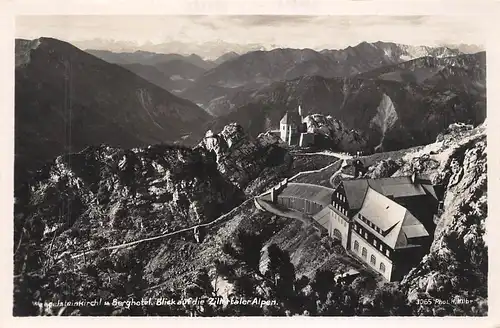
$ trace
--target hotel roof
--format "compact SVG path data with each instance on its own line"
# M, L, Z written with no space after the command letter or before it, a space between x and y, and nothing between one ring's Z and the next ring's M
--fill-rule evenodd
M399 198L425 195L429 194L436 199L436 194L432 185L428 184L423 184L418 180L414 183L410 176L404 176L402 177L395 177L376 179L365 179L343 180L341 183L343 186L350 209L355 210L360 209L366 194L367 190L369 187L381 194L395 199Z
M287 187L280 193L279 197L292 197L310 200L326 207L332 202L332 196L334 192L334 189L322 186L305 183L288 183Z
M411 239L416 238L429 236L428 232L422 224L404 207L373 189L370 186L367 190L362 206L358 213L377 227L381 229L382 232L377 231L363 221L356 214L355 220L367 229L374 234L388 246L394 249L408 247L411 243Z

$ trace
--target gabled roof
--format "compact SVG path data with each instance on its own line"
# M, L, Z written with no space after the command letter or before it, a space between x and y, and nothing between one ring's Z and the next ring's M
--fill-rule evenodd
M313 219L320 225L327 229L330 221L330 217L331 205L325 207L319 212L313 216Z
M299 126L302 122L300 115L296 112L287 112L283 117L280 122L280 124L288 124L292 125Z
M342 180L341 182L347 199L348 205L351 210L357 210L362 206L368 186L368 180L364 179L355 179L353 180Z
M404 219L406 209L383 195L370 188L368 188L365 198L359 213L366 218L383 231L387 231L396 224Z
M396 199L404 197L421 196L428 194L435 198L437 198L432 185L428 184L423 184L417 180L414 184L411 180L411 177L407 176L401 177L394 177L375 179L362 179L344 180L340 182L343 186L350 210L357 210L361 208L366 192L369 187L384 196Z
M428 232L422 224L408 210L391 199L381 194L372 188L368 187L363 203L360 210L357 214L360 214L377 227L381 229L381 233L374 229L364 222L356 215L355 220L375 235L388 246L395 249L411 246L412 239L429 236Z
M384 195L388 197L398 198L402 197L419 196L427 194L418 181L414 184L411 180L412 177L404 176L402 177L395 177L376 179L369 179L368 184L374 189Z
M331 203L334 190L330 188L322 186L305 183L288 183L287 187L281 192L279 196L286 197L294 197L302 199L307 199L322 205L326 207Z

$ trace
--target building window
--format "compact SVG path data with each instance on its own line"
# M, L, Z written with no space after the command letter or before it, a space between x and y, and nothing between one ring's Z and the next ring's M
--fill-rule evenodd
M384 263L381 262L380 265L380 271L384 273L385 271L385 267Z
M388 258L390 255L390 253L389 249L386 249L386 254Z
M358 241L354 241L354 251L357 252L359 251L359 245Z
M379 248L382 253L383 250L383 243L382 245L381 243Z
M377 241L375 238L373 241L373 244L376 248L377 246Z
M367 249L364 247L363 246L362 253L362 257L366 259L367 255Z
M370 262L373 266L374 265L376 264L376 259L374 255L371 255Z
M368 235L366 231L364 234L365 239L368 239Z

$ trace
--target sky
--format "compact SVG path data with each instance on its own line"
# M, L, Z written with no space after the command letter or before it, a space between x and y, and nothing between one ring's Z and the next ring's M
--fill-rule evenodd
M243 52L258 49L284 48L339 49L355 45L361 42L387 41L414 45L473 44L483 45L481 20L472 20L470 16L293 16L258 15L219 16L18 16L16 20L16 37L32 39L43 36L52 37L70 42L84 49L103 49L115 51L127 51L144 50L161 52L196 53L206 57L214 57L229 51Z

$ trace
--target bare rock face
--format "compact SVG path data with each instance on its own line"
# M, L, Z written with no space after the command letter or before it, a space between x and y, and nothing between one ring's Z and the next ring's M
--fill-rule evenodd
M270 133L262 133L255 140L251 140L244 131L241 125L234 123L230 123L224 127L220 133L215 134L211 131L207 131L205 138L201 141L197 147L200 147L215 154L217 162L218 169L225 178L233 183L238 187L251 194L257 193L269 184L283 176L291 165L292 159L288 152L283 146L278 137L275 136Z
M384 139L386 134L395 124L398 119L398 115L395 109L394 104L389 96L385 93L382 95L382 99L377 109L375 115L370 122L370 125L377 128L380 132L382 136L380 142L375 148L376 151L383 148Z
M487 216L487 174L486 123L473 129L463 125L454 124L443 133L437 142L424 146L391 153L391 158L380 161L369 167L365 177L373 178L408 175L414 172L427 177L434 183L444 188L443 209L434 220L436 227L429 253L421 260L420 264L408 273L401 282L402 287L406 289L408 302L414 305L418 314L423 315L487 315L487 290L488 258L485 223ZM431 298L432 302L427 305L423 299Z
M181 264L195 243L201 240L203 231L194 228L201 224L214 221L244 201L244 193L225 179L218 170L214 156L204 149L196 149L167 145L155 145L127 150L107 146L89 147L79 153L59 157L39 171L25 188L16 193L14 236L16 247L14 258L14 270L21 278L15 280L15 311L26 311L22 300L33 301L54 300L66 294L57 286L75 285L70 288L72 297L82 297L96 291L102 296L126 297L132 293L156 284L160 276L159 271L172 267L171 260ZM172 250L179 238L185 238L182 247ZM185 270L190 269L178 265L174 270ZM162 237L172 235L173 241ZM114 254L108 248L113 246Z
M275 134L268 131L267 132L259 134L256 140L263 146L268 145L274 144L275 145L284 145L284 144L281 138L276 134Z
M200 142L199 146L204 148L209 151L215 153L217 162L219 162L221 156L226 153L228 146L227 142L226 141L223 137L219 135L215 135L211 130L208 130L205 135L204 139Z
M315 133L320 137L318 141L320 144L339 151L356 151L365 149L367 144L364 136L358 131L349 129L339 120L335 119L331 116L327 116L320 114L313 114L304 118L304 122L306 123L308 132Z
M389 158L390 159L384 160L383 160L372 166L370 166L364 177L373 179L387 177L391 176L400 168L402 163Z
M485 135L481 135L455 147L452 151L443 168L436 177L437 182L442 183L445 187L444 204L444 211L438 219L433 243L429 254L421 261L420 265L411 271L402 282L408 289L408 301L414 302L423 297L430 297L435 298L445 303L451 300L464 303L447 305L442 306L443 313L477 315L487 315L487 287L488 257L486 239L485 221L487 217L487 178L486 139ZM422 305L420 311L424 313L429 310Z
M125 240L135 239L187 227L212 220L242 202L243 194L235 186L225 180L218 171L215 162L209 154L200 149L196 150L173 146L154 146L126 151L106 146L88 148L79 153L57 158L53 163L47 165L34 178L24 192L17 195L16 214L20 217L15 223L17 237L23 227L28 231L41 231L37 243L45 246L54 237L52 252L67 248L69 232L77 229L82 236L74 248L96 248L101 244L116 244Z
M456 134L459 133L472 130L474 126L470 124L466 124L461 122L456 122L458 123L453 123L449 125L447 129L441 133L436 137L436 141L442 141L444 137L444 135L454 133Z
M223 129L220 134L226 141L227 144L229 148L231 147L246 137L246 135L243 130L242 126L236 123L232 123L227 125L223 128Z

